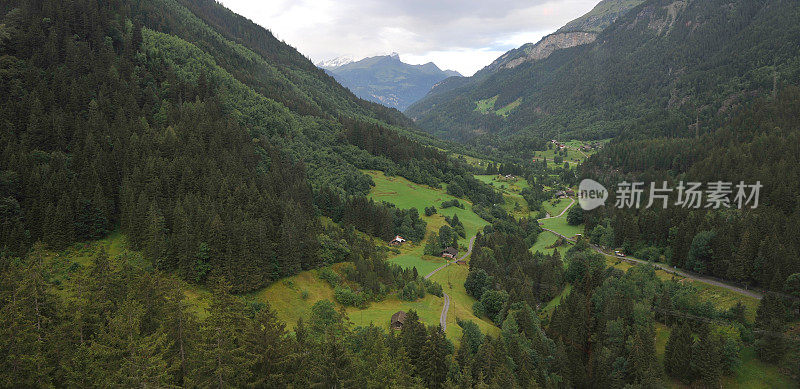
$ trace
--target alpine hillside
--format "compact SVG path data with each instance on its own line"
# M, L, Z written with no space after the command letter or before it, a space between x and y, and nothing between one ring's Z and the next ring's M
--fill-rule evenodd
M434 91L405 111L426 131L445 138L465 141L479 137L487 138L476 143L499 145L510 140L509 136L554 136L601 139L619 135L678 136L695 135L694 122L703 123L731 113L731 107L756 97L772 94L775 86L798 83L796 65L800 54L798 22L800 18L796 1L740 1L736 0L688 1L649 0L622 12L613 12L618 18L600 32L593 32L588 20L604 20L593 11L533 46L527 45L506 54L475 76L455 87Z

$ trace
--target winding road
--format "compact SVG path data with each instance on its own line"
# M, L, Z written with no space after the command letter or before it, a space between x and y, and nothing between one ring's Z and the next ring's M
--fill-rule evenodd
M450 298L448 294L443 292L444 303L442 311L440 315L440 324L443 331L446 330L446 321L450 303ZM424 279L428 279L440 270L446 267L455 262L456 261L447 261L446 263L424 276ZM468 251L462 256L457 260L463 260L471 254L473 246L476 236L473 236L470 240L468 246Z
M721 287L739 294L754 298L759 300L763 298L763 294L753 290L744 289L718 280L702 276L679 270L673 267L663 264L648 261L629 256L621 257L606 253L602 248L593 244L589 244L594 250L603 255L610 256L635 264L649 264L668 273L672 274L692 280L714 286ZM543 230L550 232L575 244L575 239L571 238L549 229L542 227Z
M546 219L554 218L558 218L562 216L575 204L575 200L574 198L570 198L571 202L560 214L556 216L552 216L548 214L549 215L545 217L537 220L538 221Z

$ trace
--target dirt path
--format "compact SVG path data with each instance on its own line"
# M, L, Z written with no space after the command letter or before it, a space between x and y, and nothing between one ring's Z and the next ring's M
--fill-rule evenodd
M635 264L649 264L668 273L672 274L692 280L710 285L724 288L733 292L741 294L759 300L763 298L763 294L757 291L744 289L718 280L694 274L671 267L667 265L648 261L629 256L623 257L614 256L605 252L598 246L591 244L589 245L600 254L610 256ZM548 231L569 241L575 243L574 239L565 236L549 229L543 228L544 231Z
M440 324L443 331L446 330L446 321L450 303L450 298L448 294L443 292L443 296L444 302L442 310L440 316ZM456 261L449 261L423 277L427 280L437 272L455 262ZM471 254L473 246L476 236L473 236L470 240L468 246L468 251L462 256L457 260L463 260Z

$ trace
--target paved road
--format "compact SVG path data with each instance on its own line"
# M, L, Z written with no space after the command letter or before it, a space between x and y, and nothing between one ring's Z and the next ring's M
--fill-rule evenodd
M456 261L447 261L446 263L435 269L431 272L424 276L425 279L428 279L440 270L448 266L454 262ZM468 246L468 251L462 256L457 260L463 260L468 256L471 254L473 246L474 241L476 237L474 235L470 240Z
M446 321L450 303L450 298L448 294L444 293L443 298L444 296L444 303L442 311L440 315L440 324L442 328L443 332L444 330L445 332L447 324Z
M760 300L763 298L763 294L757 291L744 289L718 280L682 271L667 265L648 261L629 256L623 257L618 257L603 251L601 247L591 244L590 245L594 250L603 255L610 255L625 261L636 264L648 264L672 274L710 285L721 287L734 292ZM543 228L543 230L548 231L569 241L574 243L575 239L567 237L550 229Z
M446 330L446 321L450 303L450 298L448 294L443 292L444 303L442 311L440 315L440 324L443 331ZM474 235L470 240L468 246L468 251L462 256L457 260L463 260L471 254L474 242L476 237ZM440 270L448 266L455 261L451 262L449 261L423 277L426 279L428 279Z
M575 204L575 200L574 198L570 198L571 202L559 215L555 216L554 216L549 215L544 218L536 220L540 220L554 218L558 218L562 216Z

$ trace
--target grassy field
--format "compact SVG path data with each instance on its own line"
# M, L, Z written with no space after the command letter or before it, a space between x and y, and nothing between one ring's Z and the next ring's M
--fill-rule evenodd
M656 336L655 343L655 349L656 357L659 363L659 364L663 365L666 344L669 338L671 331L671 329L665 325L660 323L655 323Z
M562 156L563 160L569 162L571 165L579 163L585 160L587 158L577 150L573 149L567 148L567 156L565 157ZM552 162L556 155L556 149L549 149L542 151L536 151L534 154L534 158L538 160L539 159L546 158L548 162Z
M559 239L556 235L548 231L544 231L539 234L536 242L530 249L531 252L541 252L547 254L552 254L556 248L547 248L552 245ZM563 254L564 251L568 250L570 244L568 241L563 245L558 248L559 252Z
M746 347L740 352L741 364L733 373L733 375L723 377L721 387L728 388L796 388L798 383L793 380L789 377L779 372L777 366L766 364L756 358L754 350L750 347ZM656 335L655 344L656 356L660 364L663 364L665 348L671 332L670 328L660 323L656 323ZM691 387L677 380L668 378L669 385L673 388L687 388Z
M449 338L454 341L460 340L462 331L457 323L457 319L473 321L478 325L482 332L495 336L499 335L499 328L486 318L478 318L473 314L472 307L476 300L467 294L463 286L469 271L467 266L459 265L451 265L437 272L431 279L441 284L445 293L449 295L451 300L447 318L447 327L446 332Z
M414 246L406 245L400 248L401 253L390 257L389 261L398 265L404 268L409 268L416 267L419 274L424 276L433 270L437 268L446 262L444 258L440 257L428 256L423 255L423 245L418 245Z
M521 102L521 97L504 106L496 109L495 108L496 103L498 96L494 96L494 97L477 101L476 102L476 107L473 111L479 112L483 114L493 113L499 116L506 117L510 111L519 106Z
M517 99L508 104L507 105L496 110L494 113L500 116L507 117L510 111L517 107L521 104L521 98L517 98Z
M308 319L311 312L311 308L317 301L324 300L334 301L333 288L325 281L319 278L316 270L302 272L294 276L282 279L259 291L246 295L249 300L268 303L277 311L277 315L289 328L293 327L299 318Z
M474 111L479 112L485 114L494 111L494 106L498 96L494 96L494 97L487 99L480 100L476 102L476 107Z
M564 288L560 294L555 297L542 308L542 312L547 316L551 315L554 310L561 302L572 290L572 285L566 284Z
M384 300L379 302L373 302L365 309L361 309L353 307L347 307L346 312L350 320L354 325L361 326L367 326L371 323L378 327L389 330L389 321L392 315L398 311L404 311L415 310L419 316L421 321L427 325L438 325L443 302L442 298L428 294L425 298L412 302L400 300L395 296L391 296ZM454 339L447 334L450 339Z
M542 209L546 212L553 216L557 216L570 204L572 200L568 198L563 198L559 199L553 199L542 202Z
M522 189L528 188L529 184L525 178L519 177L511 180L507 180L497 175L474 175L475 178L484 183L489 184L498 189L509 192L516 193L520 193Z
M520 193L524 189L529 187L528 181L521 177L511 180L506 180L497 175L475 175L474 177L480 181L485 183L491 185L502 193L505 201L502 207L516 218L530 217L530 210L527 203Z
M748 346L742 350L740 355L742 362L732 377L724 377L722 381L722 387L728 388L797 388L799 383L784 375L779 372L777 366L766 364L757 359L754 350Z
M540 223L543 227L554 231L568 237L572 237L577 234L582 234L584 226L582 224L580 225L574 226L567 224L566 213L561 217L557 218L541 219Z
M364 171L371 176L375 184L368 196L378 201L384 201L394 204L400 208L417 208L423 220L427 222L429 232L437 231L445 223L444 216L458 215L459 219L465 227L466 237L459 240L459 244L466 246L470 238L489 223L480 217L471 210L472 205L468 200L458 199L464 204L466 209L452 207L445 209L441 209L440 204L444 201L455 199L455 197L447 194L444 189L437 189L411 182L399 176L387 177L382 171ZM432 205L437 208L438 213L429 217L424 215L424 208Z
M310 317L311 309L315 303L321 300L333 301L337 309L342 307L335 302L333 288L325 281L319 278L317 270L311 270L280 280L257 292L244 296L247 301L268 302L277 312L278 316L289 328L293 327L299 318L306 320ZM361 309L354 307L346 307L346 312L350 322L358 326L367 326L372 323L381 328L388 330L390 316L400 310L407 311L412 309L416 310L421 320L427 325L437 325L443 304L442 298L428 294L425 298L415 301L403 301L392 295L379 302L371 302L367 308ZM343 264L335 264L334 268Z
M756 310L759 304L759 300L748 296L743 295L718 286L706 284L688 279L683 279L682 282L686 283L690 283L699 289L699 295L702 300L711 302L719 309L724 310L733 307L737 302L741 302L745 307L745 318L752 323L755 319Z

